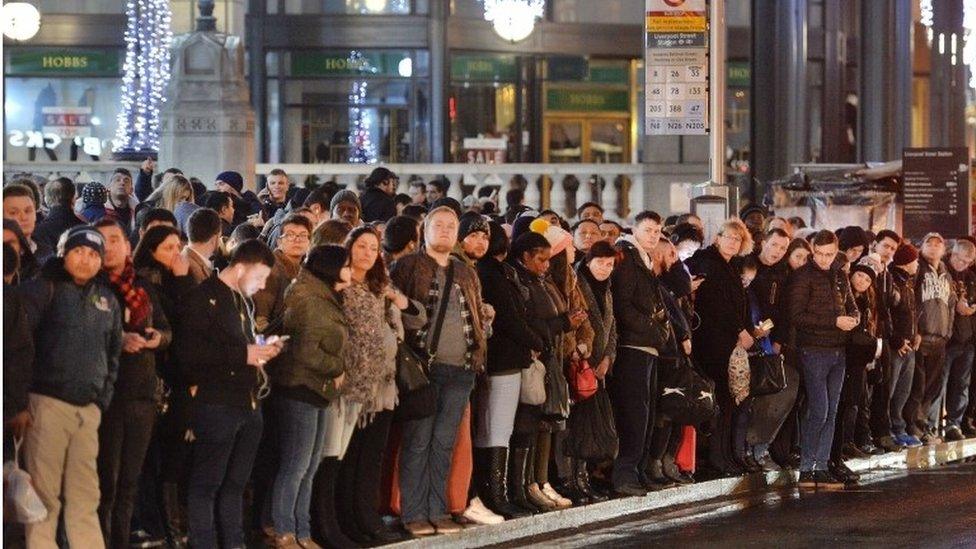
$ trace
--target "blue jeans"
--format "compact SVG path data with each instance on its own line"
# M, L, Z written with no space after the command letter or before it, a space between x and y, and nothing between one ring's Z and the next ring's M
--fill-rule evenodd
M279 468L275 477L271 495L272 522L277 535L294 534L298 540L311 538L310 515L313 480L322 458L326 433L326 409L301 401L281 396L274 401L277 411L280 451Z
M190 545L196 549L208 549L218 547L217 530L214 513L216 504L217 518L220 522L220 547L243 547L245 542L242 505L243 492L251 472L263 429L263 418L260 410L215 404L195 403L191 424L194 436L193 455L187 494Z
M969 389L976 350L970 342L959 344L950 344L946 350L946 358L945 379L943 383L947 416L947 426L961 427L962 421L969 402Z
M832 444L838 405L843 386L846 363L845 348L817 348L807 347L798 349L807 399L801 423L801 471L826 470Z
M907 423L903 416L903 411L911 392L913 382L915 365L915 351L910 351L904 355L900 355L896 349L892 349L891 358L891 368L892 378L889 411L891 423L891 434L895 436L906 435Z
M465 408L468 404L475 379L474 372L459 367L434 363L430 369L429 381L437 388L437 407L434 415L424 418L404 422L402 428L402 445L399 465L400 469L401 517L404 523L427 520L435 520L447 517L446 487L456 435Z

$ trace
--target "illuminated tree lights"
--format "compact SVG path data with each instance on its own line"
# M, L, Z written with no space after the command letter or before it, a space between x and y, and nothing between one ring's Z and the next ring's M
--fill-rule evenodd
M159 114L170 77L171 14L169 0L126 0L127 27L125 33L126 53L121 90L121 106L118 117L118 124L114 151L159 151Z
M358 163L371 164L377 162L377 152L371 137L373 121L372 109L366 107L368 87L368 82L364 80L358 80L353 82L349 96L350 107L349 112L350 130L348 159L350 163ZM372 73L376 71L359 51L352 51L349 58L353 66L360 66L359 73Z

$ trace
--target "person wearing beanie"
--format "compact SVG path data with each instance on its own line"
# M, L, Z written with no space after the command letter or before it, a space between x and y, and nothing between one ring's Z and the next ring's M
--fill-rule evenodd
M354 228L362 224L362 206L359 198L355 191L348 189L343 189L336 193L333 197L330 204L330 210L332 219L339 219L344 221Z
M106 216L105 203L107 199L107 189L100 183L92 181L86 184L82 191L82 195L83 207L81 213L82 218L90 223L94 223Z
M367 224L376 221L385 222L397 215L396 205L393 197L399 184L399 178L386 167L377 167L365 180L365 191L359 196L362 207L362 218Z
M882 336L879 320L879 305L875 288L877 273L869 263L851 264L849 276L850 285L859 314L859 324L852 330L850 339L845 350L846 356L844 382L841 391L830 456L830 467L837 477L845 473L843 462L845 456L859 453L855 435L860 414L853 413L868 404L866 394L868 370L868 364L874 362L882 348Z
M385 264L391 265L399 258L416 250L419 245L419 223L413 218L401 215L394 217L387 222L384 229L382 243Z
M572 235L557 225L550 224L550 222L540 217L534 220L530 225L530 230L545 236L551 247L551 255L556 256L568 248L572 246Z
M505 260L509 255L510 241L502 226L491 221L488 253L476 263L484 300L497 311L488 345L485 382L476 388L475 408L476 426L473 440L475 469L474 481L478 495L488 509L508 519L529 516L531 512L525 489L527 484L525 477L528 448L528 436L513 437L521 383L521 372L530 366L534 355L540 355L544 349L544 342L530 326L524 287L519 281L515 268ZM534 233L528 234L541 240L537 245L547 246L545 239Z
M122 347L122 317L117 300L111 289L95 277L101 269L105 246L102 234L89 226L77 226L67 231L59 241L57 257L48 261L37 278L22 284L21 289L35 352L29 403L33 423L27 431L24 444L25 468L37 493L48 512L46 519L26 525L26 540L29 547L57 547L57 530L63 504L68 541L72 547L105 547L97 511L99 506L99 484L96 472L99 449L98 428L102 414L111 403Z
M916 353L921 343L921 337L918 332L918 324L915 279L919 266L917 249L910 243L904 242L895 250L889 270L895 290L900 297L897 304L891 310L892 334L890 339L891 357L891 375L892 385L889 412L891 423L891 436L900 447L914 447L921 446L921 441L907 432L907 423L903 414L912 389L916 360Z
M453 254L474 268L476 262L486 254L489 243L490 229L488 220L480 214L473 212L467 212L460 217L459 226L458 243Z
M243 177L240 173L233 171L224 171L217 175L215 182L215 190L230 194L234 201L234 215L232 226L236 226L247 221L250 216L261 213L263 209L262 203L255 193L249 190L244 191L244 181Z
M839 250L847 256L849 262L853 264L857 262L867 249L868 239L864 229L858 226L847 226L838 231Z

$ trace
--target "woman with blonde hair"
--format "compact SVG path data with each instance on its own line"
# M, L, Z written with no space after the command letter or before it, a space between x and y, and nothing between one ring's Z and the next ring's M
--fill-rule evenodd
M171 211L177 219L179 229L185 233L185 225L190 215L200 207L195 204L195 197L192 185L185 176L178 174L172 174L165 183L158 188L147 200L155 200L158 207Z
M712 245L699 250L685 263L693 277L705 278L695 295L695 308L701 323L692 335L693 357L696 363L716 384L716 398L722 411L709 441L709 459L713 467L723 474L741 474L743 469L734 461L731 444L732 398L729 387L727 371L730 356L736 345L749 349L754 345L753 330L748 312L748 302L739 271L741 257L750 254L754 248L751 233L741 220L733 218L723 223Z

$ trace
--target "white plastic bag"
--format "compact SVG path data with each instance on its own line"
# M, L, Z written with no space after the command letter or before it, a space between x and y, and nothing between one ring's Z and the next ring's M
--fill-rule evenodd
M15 455L14 460L5 462L3 466L3 476L5 505L6 509L12 513L18 522L26 524L41 522L47 518L48 511L33 486L31 476L24 470L19 467L19 451L21 444L21 440L15 438Z
M537 406L543 404L546 400L546 388L545 381L546 369L544 364L536 358L529 367L521 370L520 402L524 404Z

